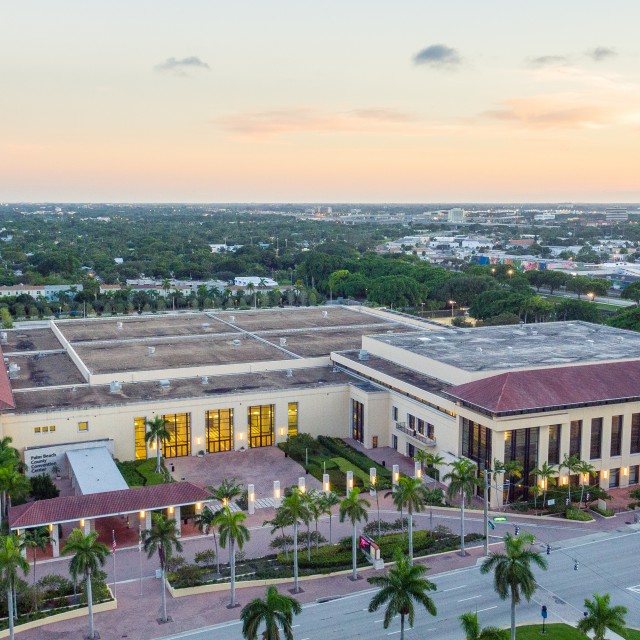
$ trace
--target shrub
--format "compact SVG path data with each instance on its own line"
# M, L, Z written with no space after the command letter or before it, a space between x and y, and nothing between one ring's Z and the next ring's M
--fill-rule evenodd
M214 549L208 549L208 550L197 552L194 557L196 564L206 566L213 566L215 562L216 555Z
M31 489L30 492L34 500L43 500L59 497L59 491L53 482L49 474L47 473L43 473L30 478Z
M202 568L194 564L187 564L178 568L172 575L172 581L176 586L187 587L195 586L200 583L203 573Z
M186 563L185 557L177 555L172 557L167 560L166 564L166 568L168 572L175 572Z
M342 457L349 461L368 474L371 467L376 467L378 477L391 481L391 471L372 460L364 454L356 450L338 438L333 438L325 436L318 436L318 442L324 447L339 457Z
M248 510L248 490L245 489L242 493L235 501L237 505L241 510L246 511Z
M630 494L630 497L636 500L640 501L640 488L636 488L638 489L631 490L629 496Z
M63 597L73 592L73 583L67 578L63 576L54 574L49 574L44 576L37 581L37 585L41 591L43 600L51 600L57 598Z
M589 514L583 511L573 508L566 508L566 519L570 520L579 521L592 521L593 517Z
M604 517L611 517L615 515L615 512L612 510L607 508L603 509L600 509L597 505L593 505L589 508L593 511L603 516Z
M109 589L106 582L107 574L103 571L99 571L92 574L91 578L92 592L92 599L94 604L110 599ZM86 581L82 580L81 587L80 602L83 606L87 604L86 587Z

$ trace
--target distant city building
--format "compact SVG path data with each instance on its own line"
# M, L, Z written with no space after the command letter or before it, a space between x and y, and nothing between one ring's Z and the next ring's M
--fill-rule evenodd
M234 286L249 286L250 284L256 287L271 287L278 286L278 283L274 280L269 278L257 277L236 277L234 280Z
M453 208L448 211L447 217L447 221L451 223L459 223L464 222L464 210L461 208Z
M626 208L620 207L613 207L605 209L605 216L607 221L609 222L628 221L628 213Z

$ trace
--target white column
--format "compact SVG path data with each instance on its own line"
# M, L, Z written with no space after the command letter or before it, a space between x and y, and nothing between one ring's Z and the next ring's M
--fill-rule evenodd
M50 537L52 546L53 557L56 558L60 556L60 549L59 532L58 523L51 525L49 532Z
M89 519L82 519L84 520L80 520L79 527L85 535L89 534L91 530L91 520Z
M324 472L322 481L323 483L323 490L326 494L330 493L330 483L329 474L325 473Z
M181 535L181 509L178 505L178 507L173 507L173 514L171 514L176 523L176 527L177 535L179 538Z
M254 484L248 484L247 490L248 496L248 511L249 515L253 515L255 512L255 488Z
M422 475L421 464L419 461L415 461L414 464L414 478L417 479L421 479Z
M346 488L347 494L352 490L354 486L353 477L353 471L347 471L346 474Z
M26 559L27 555L27 549L26 545L22 545L20 548L20 553L22 557ZM15 534L18 538L21 534L21 533L19 529L15 529ZM27 531L27 529L25 529L25 534ZM36 553L36 550L34 550L34 553Z
M400 476L399 471L399 464L398 466L397 464L392 466L392 481L393 487L397 486L399 479Z
M277 481L273 481L273 493L274 507L276 508L280 507L282 499L280 485L280 481L275 480Z
M300 493L305 493L306 489L306 481L305 477L299 477L298 482L298 488Z
M140 519L142 526L143 524L143 529L150 530L152 525L151 516L151 511L144 511L140 512Z

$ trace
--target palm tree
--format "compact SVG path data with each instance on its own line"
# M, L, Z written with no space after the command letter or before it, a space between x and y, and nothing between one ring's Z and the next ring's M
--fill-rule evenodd
M44 553L50 540L49 530L45 527L40 527L25 531L23 543L26 548L33 550L33 595L34 599L33 604L33 610L37 612L37 597L35 585L36 581L36 569L37 551L39 550Z
M145 442L155 441L156 451L156 473L161 473L161 465L160 461L161 455L161 445L166 441L171 441L172 436L171 432L167 429L168 421L161 416L155 416L152 420L145 419L145 425L147 429L145 436Z
M28 478L24 475L16 470L16 465L9 461L4 466L0 467L0 490L2 493L1 500L2 504L0 510L0 525L2 524L3 518L7 518L8 509L11 505L11 499L25 497L29 492L31 486Z
M413 627L415 616L415 603L423 606L429 614L433 616L437 614L436 605L427 592L436 590L436 585L423 577L428 569L422 565L411 565L408 558L402 555L400 551L396 551L395 566L388 570L386 574L367 578L370 584L380 587L380 591L372 598L368 608L368 612L376 612L382 605L387 604L383 624L386 630L395 616L400 615L401 628L400 633L400 640L404 640L404 634L405 618L408 618L409 625Z
M398 482L396 489L393 493L393 502L399 510L406 506L408 517L408 541L409 563L413 565L413 512L420 513L425 507L427 498L424 486L421 479L406 477L401 477Z
M293 525L293 534L294 539L293 544L294 584L294 592L299 593L298 578L298 529L300 522L308 518L308 509L303 496L297 487L293 487L290 495L284 498L279 508Z
M176 520L172 518L167 518L164 514L158 513L152 513L152 525L151 529L144 530L142 534L144 549L149 559L157 552L160 564L162 581L162 622L167 623L166 596L166 566L172 555L174 550L180 552L183 548L178 538L178 533Z
M226 479L226 477L218 487L209 486L208 489L212 492L213 497L221 502L223 506L228 506L231 501L242 494L242 485L236 482L236 478L230 479Z
M98 534L95 530L85 535L81 529L74 529L69 536L62 550L62 554L73 553L69 566L69 571L73 577L84 576L89 614L89 639L95 638L93 615L93 601L91 577L104 564L110 552L108 546L98 540Z
M541 467L533 470L532 473L538 477L542 481L543 489L543 509L546 502L546 497L548 486L549 480L557 475L557 472L554 465L550 465L545 461Z
M377 517L377 521L378 537L382 536L381 535L381 519L380 514L379 495L381 491L387 491L392 488L391 483L387 479L383 478L376 478L375 484L369 485L369 489L375 492L376 501ZM387 493L385 496L394 494Z
M221 510L214 511L207 505L198 516L197 514L195 521L200 531L202 531L206 536L211 531L214 543L216 562L216 573L220 575L220 563L216 531L216 519Z
M438 454L432 453L428 453L426 458L427 466L427 470L432 470L436 473L433 474L434 478L434 489L439 477L439 467L443 466L447 464L444 457Z
M257 640L259 626L264 622L265 628L262 634L263 640L280 640L280 628L282 628L285 640L293 640L292 622L293 616L301 613L302 608L298 601L291 597L279 593L275 586L269 586L266 590L266 599L256 598L248 603L241 612L242 628L243 637L247 640Z
M319 519L325 512L322 501L323 494L313 489L307 492L308 500L308 507L310 515L310 519L313 519L315 523L315 539L316 553L318 550L319 544L318 525Z
M580 498L578 508L581 507L584 495L585 481L585 477L588 483L590 476L595 475L597 472L596 468L588 462L581 460L574 468L579 475L580 480L581 488Z
M446 492L451 499L460 494L461 500L460 506L461 512L461 548L460 555L465 556L465 532L464 519L465 499L471 497L475 488L480 485L480 481L476 476L477 467L469 460L465 458L461 458L451 463L452 471L446 474L442 480L450 482Z
M515 640L515 633L516 623L515 618L516 606L521 602L522 596L529 602L538 587L531 567L532 563L543 569L547 569L546 559L531 548L536 538L526 531L518 537L513 537L510 533L506 533L504 539L505 552L493 552L483 562L481 566L481 573L485 574L494 571L494 588L499 597L504 600L511 596L511 640Z
M576 467L580 465L581 461L576 455L567 456L565 453L563 462L559 464L559 469L566 468L569 477L568 480L568 494L569 502L571 502L571 476L575 474L576 470Z
M22 556L18 537L14 535L0 537L0 580L7 591L9 634L10 639L13 640L14 636L14 619L15 615L13 609L15 589L15 581L19 571L25 574L28 574L30 567L26 559Z
M273 535L276 531L280 530L282 535L283 547L284 548L286 563L289 559L289 555L288 540L285 532L285 528L293 525L294 523L289 514L282 510L282 508L277 508L275 512L274 517L270 520L266 520L263 522L263 526L271 526L270 533Z
M321 498L321 503L323 512L329 516L329 544L332 545L332 508L340 503L340 499L335 492L330 491L330 492L324 494Z
M230 607L236 607L235 590L235 549L236 543L240 551L243 547L245 542L249 540L249 531L243 523L246 518L246 514L240 511L233 513L227 505L220 512L215 520L219 528L220 544L223 549L229 544L229 551L231 579L231 596Z
M508 478L509 484L507 491L507 505L510 501L511 489L514 483L512 478L522 479L524 469L522 463L516 460L512 460L507 462L503 463L502 468L504 472L506 477Z
M507 630L495 626L481 627L479 623L477 613L468 612L458 616L465 636L465 640L507 640L508 636Z
M608 629L620 635L626 634L626 625L625 616L628 612L627 608L623 606L610 606L610 594L601 595L595 593L592 600L585 599L584 604L586 611L585 616L578 621L578 629L586 635L591 631L593 632L593 640L604 640L606 632Z
M347 496L340 504L339 516L340 522L344 522L348 518L352 524L352 579L357 581L357 557L356 552L357 548L356 535L356 527L357 523L363 520L368 522L368 514L366 509L371 504L365 499L359 497L360 489L356 487L351 490Z

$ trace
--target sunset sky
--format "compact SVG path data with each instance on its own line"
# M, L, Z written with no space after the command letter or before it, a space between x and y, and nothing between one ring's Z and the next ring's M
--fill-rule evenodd
M640 3L636 0L439 0L101 0L5 0L0 18L0 201L287 202L640 201Z

